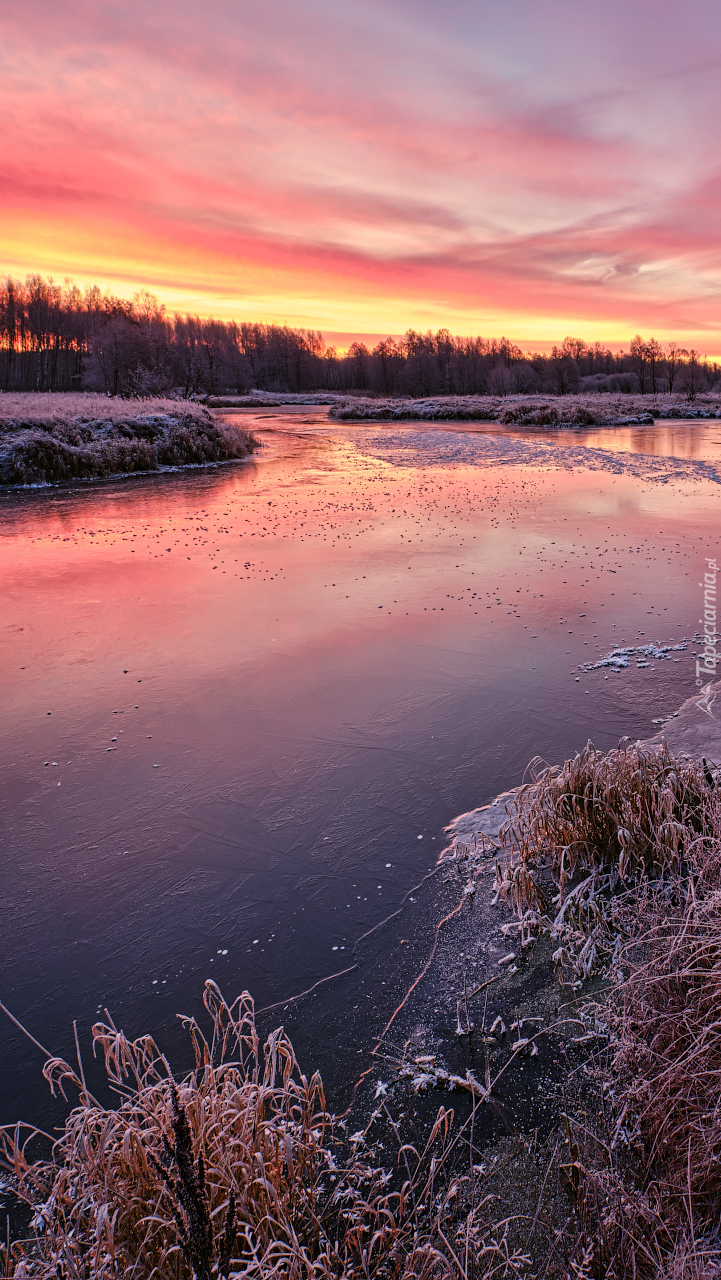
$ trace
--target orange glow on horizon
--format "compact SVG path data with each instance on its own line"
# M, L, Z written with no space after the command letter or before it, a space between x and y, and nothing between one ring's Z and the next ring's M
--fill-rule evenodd
M721 331L682 327L683 321L665 328L642 306L627 319L570 313L551 314L497 307L472 307L462 295L456 300L419 296L413 285L383 289L351 264L342 275L321 262L311 271L303 264L295 270L292 263L265 263L251 257L229 261L213 247L172 242L135 228L79 218L54 218L38 212L25 217L7 210L0 212L0 241L4 249L2 270L19 279L35 272L58 280L70 279L82 289L95 285L116 296L127 298L148 289L172 313L320 329L327 343L342 353L358 340L370 347L386 337L400 337L410 328L422 331L446 328L458 336L506 337L525 351L548 351L568 334L618 350L627 347L636 331L697 349L710 358L721 358Z

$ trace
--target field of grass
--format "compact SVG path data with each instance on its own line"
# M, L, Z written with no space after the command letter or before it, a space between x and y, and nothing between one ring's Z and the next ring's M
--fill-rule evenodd
M210 395L204 400L209 408L221 409L271 407L286 405L332 405L345 400L346 396L332 392L311 392L305 393L261 392L256 391L243 395Z
M152 472L168 468L206 465L246 457L254 447L253 437L247 432L214 419L204 406L190 402L164 399L130 401L89 394L59 393L55 394L3 393L0 397L0 486L40 486L76 480L94 480L115 476Z

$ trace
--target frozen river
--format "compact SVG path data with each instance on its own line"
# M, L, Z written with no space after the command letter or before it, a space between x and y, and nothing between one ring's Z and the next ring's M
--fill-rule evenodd
M342 969L359 966L286 1014L304 1064L319 1067L341 1093L397 992L394 960L364 1006L358 996L363 966L373 960L373 934L360 953L356 941L390 914L438 857L446 822L517 782L534 754L555 763L591 739L604 748L624 734L646 737L694 688L694 644L617 672L576 670L620 645L679 644L698 630L704 558L718 553L720 424L667 424L609 432L537 432L415 424L331 424L315 409L242 417L259 432L265 448L247 463L203 471L0 496L2 607L2 979L0 997L50 1050L70 1054L74 1017L83 1036L103 1006L130 1032L160 1031L172 1049L176 1012L197 1010L203 979L213 976L230 996L248 987L261 1007L280 1002ZM40 1053L3 1024L2 1119L45 1114Z

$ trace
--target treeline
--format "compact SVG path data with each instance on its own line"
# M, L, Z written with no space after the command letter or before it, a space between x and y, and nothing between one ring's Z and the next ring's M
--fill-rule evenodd
M90 390L125 396L266 391L289 392L323 391L389 396L555 394L597 391L640 393L678 392L693 400L700 391L721 388L721 367L701 357L697 351L636 336L626 352L568 337L548 354L527 354L505 339L453 337L446 329L423 334L409 330L402 339L385 338L372 349L355 342L344 356L326 345L320 332L266 324L226 322L168 313L153 295L143 291L128 301L103 292L96 286L82 291L69 281L62 286L35 274L24 281L0 280L0 390L31 391Z

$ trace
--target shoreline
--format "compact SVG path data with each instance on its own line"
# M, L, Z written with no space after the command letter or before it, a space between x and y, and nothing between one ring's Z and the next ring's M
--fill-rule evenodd
M510 822L506 807L524 786L523 782L475 809L459 814L443 829L448 839L438 855L435 866L412 887L391 914L358 939L349 953L351 967L326 975L310 990L276 1001L270 1021L261 1007L257 1012L269 1028L273 1018L289 1020L318 1015L328 1033L343 1004L350 1005L386 978L393 991L380 1000L384 1025L371 1016L357 1050L366 1068L356 1081L340 1088L344 1106L369 1111L366 1083L389 1070L392 1077L400 1062L395 1057L399 1044L415 1045L410 1057L442 1061L440 1078L421 1081L420 1092L447 1098L451 1086L454 1098L473 1096L474 1081L464 1082L465 1071L476 1071L474 1040L458 1030L474 999L471 1022L485 1011L489 1025L499 1013L508 1027L514 1021L511 1006L521 1018L538 1013L536 1002L555 1014L564 997L551 956L555 945L542 934L517 966L502 963L513 950L514 914L493 889L499 832ZM699 707L700 694L694 694L669 716L661 731L646 739L627 740L629 747L652 751L666 743L675 757L721 766L721 721ZM341 990L325 1010L318 1009L316 987L341 980ZM405 1062L393 1082L406 1096L414 1080ZM711 706L721 709L721 680L711 686ZM579 997L573 990L569 999L574 1006ZM366 950L372 936L374 940L371 953Z
M71 490L78 486L93 486L126 480L135 481L156 478L161 476L182 474L191 471L205 471L242 462L253 456L257 450L253 449L241 456L205 462L163 466L140 471L114 472L99 476L83 476L54 481L41 481L24 484L0 484L0 498L19 494L40 494L50 490Z
M673 755L699 761L705 756L716 764L721 764L721 720L717 720L712 710L707 711L699 705L702 700L700 694L693 694L681 704L678 710L667 717L663 728L650 738L637 741L637 745L644 749L659 747L665 742ZM482 835L496 839L507 818L505 806L520 790L520 786L502 793L487 804L457 816L444 830L451 836L451 843L440 853L440 861L451 854L457 844L469 844ZM717 705L721 710L721 680L710 685L712 695L709 706Z
M619 1103L614 1102L617 1074L609 1028L611 1014L618 1019L618 988L606 972L593 972L583 981L559 981L556 940L548 929L534 934L526 944L518 934L518 914L498 895L496 878L497 836L509 818L504 806L518 793L518 787L502 792L489 803L457 816L445 829L450 838L433 869L377 929L373 954L365 957L362 938L352 952L356 975L328 975L341 980L332 1015L319 1018L324 1034L338 1034L337 1021L370 1001L365 1019L365 1047L359 1053L356 1081L337 1116L360 1158L384 1164L389 1155L383 1129L389 1115L396 1117L406 1142L424 1142L441 1109L454 1114L453 1134L470 1149L465 1158L472 1170L469 1204L498 1203L510 1244L530 1254L539 1275L551 1249L569 1248L588 1231L583 1186L603 1185L605 1125L610 1125L615 1147L623 1122L626 1081L618 1082ZM721 705L721 680L686 699L653 737L628 741L628 748L652 752L666 744L677 759L721 765L721 721L713 715ZM272 1026L283 1021L293 1038L293 1022L320 1014L314 994L276 1005L271 1014ZM609 1176L633 1179L635 1152L624 1137ZM629 878L626 910L635 916L633 881ZM392 979L393 996L382 996L379 982ZM569 1161L578 1163L578 1180L568 1182ZM264 1034L271 1025L263 1013ZM607 1234L606 1220L597 1229Z
M691 401L665 393L653 395L611 392L597 393L585 392L562 395L437 395L422 397L371 396L338 392L270 393L251 392L242 394L208 395L203 402L210 410L242 413L264 408L281 409L327 407L331 421L361 422L388 421L499 423L503 425L574 428L598 426L651 425L656 421L712 421L721 417L721 397L714 392L701 393Z
M425 903L412 924L416 954L425 943L425 962L384 1028L375 1037L368 1080L381 1079L386 1096L419 1122L432 1116L439 1106L452 1107L461 1125L473 1120L479 1167L484 1170L483 1193L498 1195L509 1212L524 1218L542 1205L550 1231L582 1230L582 1203L569 1197L555 1176L555 1191L542 1176L561 1162L559 1133L570 1116L598 1116L604 1105L599 1083L586 1073L589 1056L600 1062L609 1039L599 1018L609 988L608 978L597 975L561 986L553 952L558 944L548 933L537 934L528 949L518 948L517 916L494 888L498 834L511 821L505 807L519 793L520 786L506 790L489 803L457 816L445 829L450 841L441 852ZM721 765L721 722L712 712L721 705L721 681L717 681L703 700L700 692L685 700L657 734L628 745L652 752L666 744L676 759ZM372 1106L361 1085L356 1105L367 1114Z
M568 428L651 425L657 420L713 420L721 416L721 402L715 394L707 394L694 401L681 402L668 395L654 397L649 405L646 397L639 394L599 393L581 393L562 396L532 395L499 397L487 396L435 396L423 398L347 398L331 406L328 417L337 421L463 421L496 422L503 425Z
M503 928L514 916L503 908L497 893L490 909L480 896L481 877L495 874L497 842L501 833L512 823L506 808L523 787L524 783L501 793L488 803L457 816L444 829L449 841L439 854L435 872L441 884L452 886L450 892L437 893L436 915L447 927L438 965L443 972L443 986L450 982L456 989L455 999L461 998L456 975L449 970L454 952L464 960L471 955L471 938L482 945L476 948L477 966L485 971L475 976L483 982L491 978L498 992L505 984L519 989L523 984L523 972L504 965L493 968L510 950ZM643 751L653 751L666 745L674 758L700 764L704 758L713 769L721 766L721 720L699 703L721 708L721 680L711 684L709 698L693 694L667 720L663 728L652 737L634 742L623 740ZM450 940L455 929L466 939L462 946L454 946ZM468 886L476 874L478 878L473 889ZM508 983L517 973L519 977L515 984ZM433 1003L437 1003L437 993L432 994ZM551 975L553 985L558 986L555 976Z

